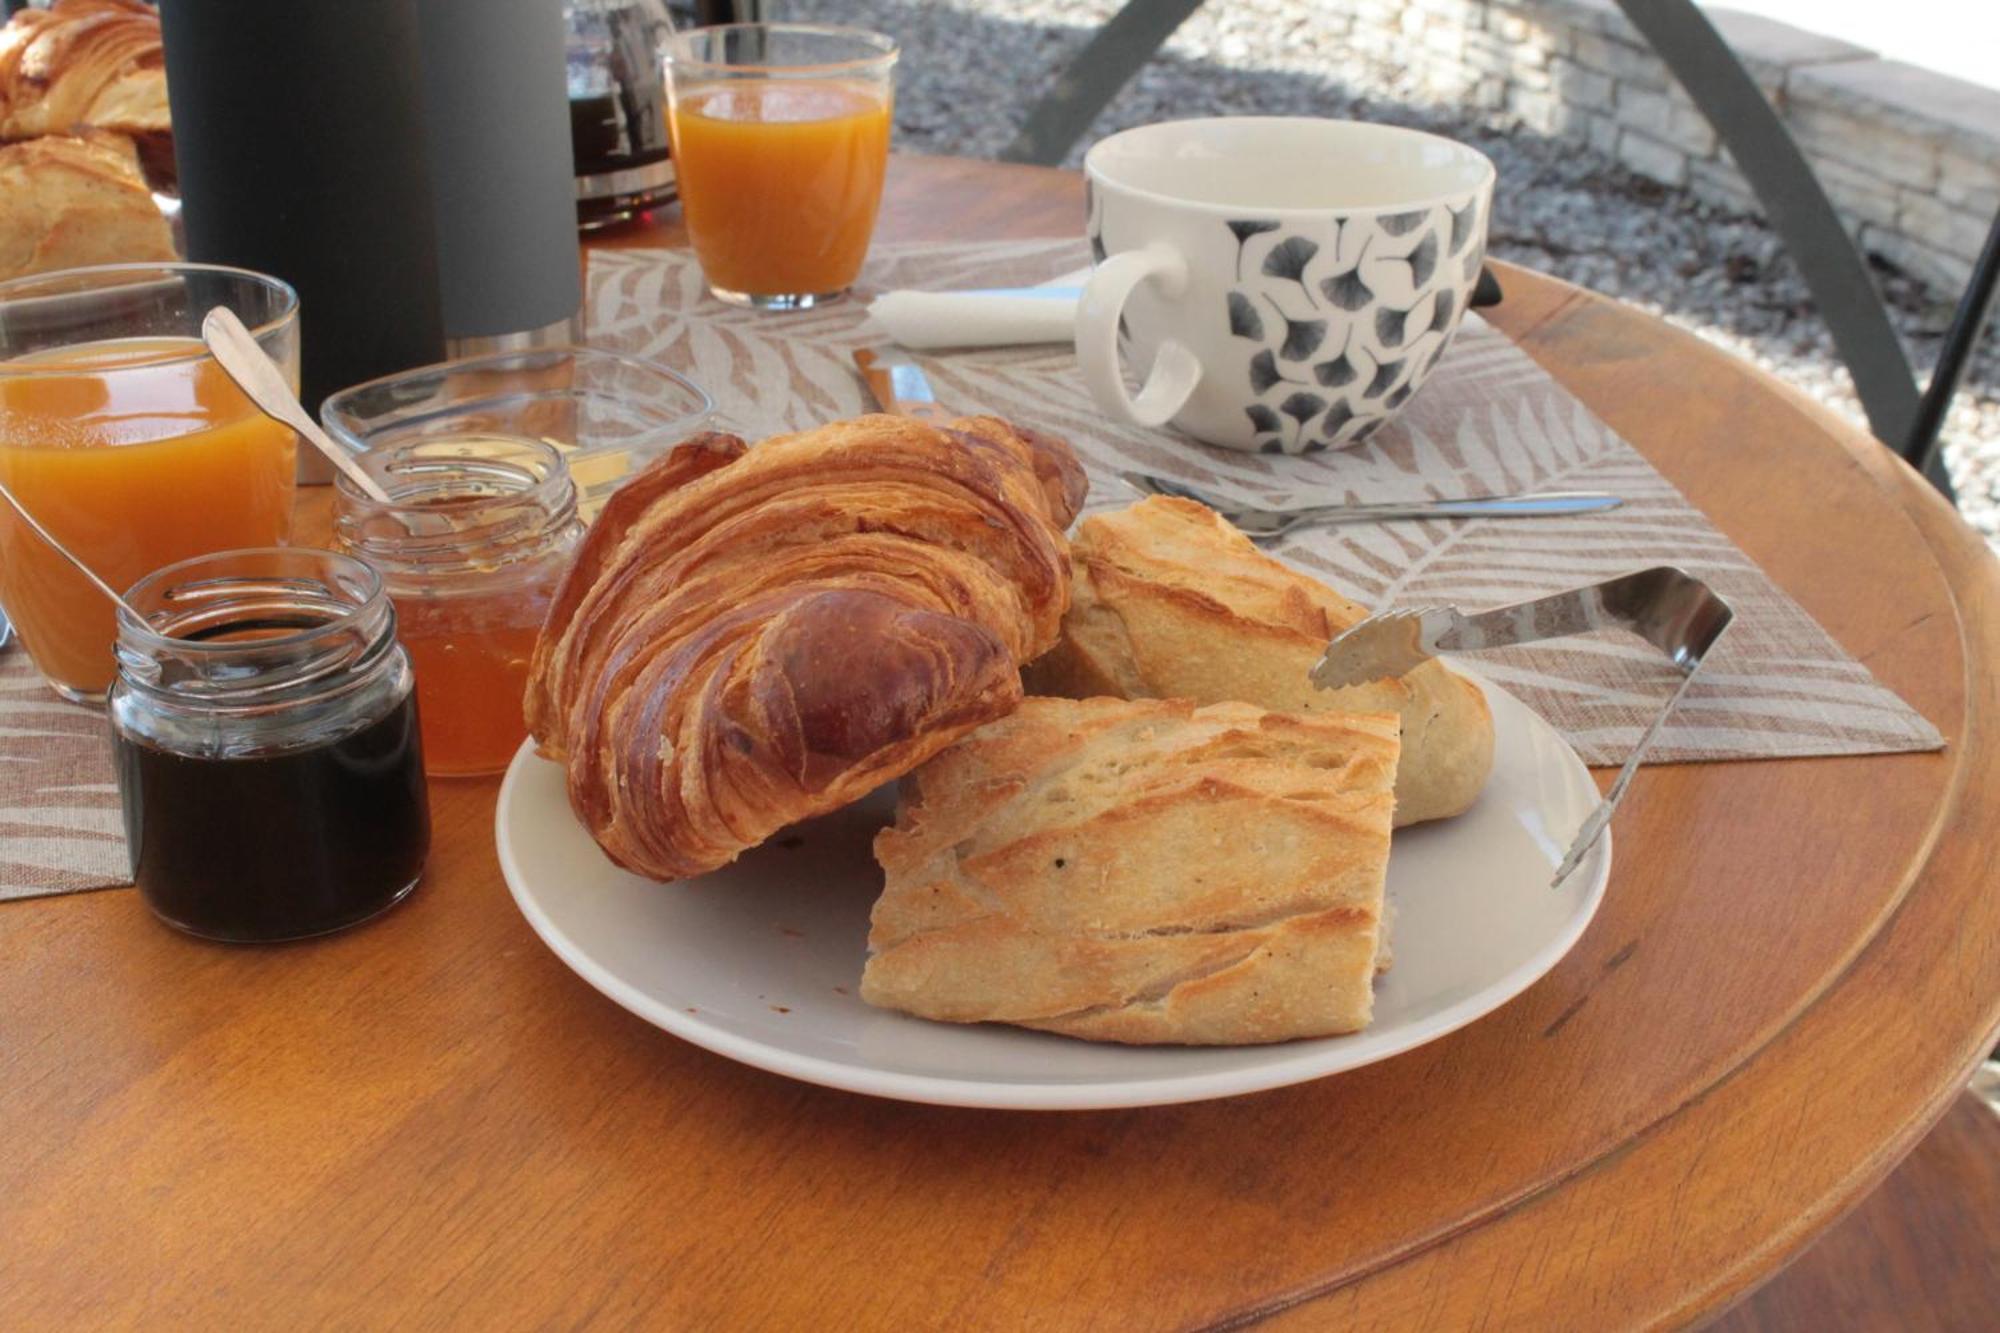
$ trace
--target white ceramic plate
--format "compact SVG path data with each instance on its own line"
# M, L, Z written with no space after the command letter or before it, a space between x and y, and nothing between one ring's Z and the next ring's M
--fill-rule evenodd
M1161 1104L1228 1096L1297 1083L1385 1059L1448 1033L1498 1008L1548 971L1578 940L1602 899L1611 859L1608 833L1561 889L1550 889L1553 868L1599 795L1584 766L1552 727L1501 689L1481 679L1495 717L1497 763L1479 803L1459 819L1397 832L1388 872L1395 962L1378 984L1374 1022L1360 1034L1258 1047L1127 1049L993 1025L944 1025L871 1008L857 997L870 911L881 884L869 841L894 808L891 788L841 812L797 827L723 870L682 884L660 885L621 871L607 861L569 811L561 769L523 747L508 772L495 815L500 865L518 904L537 934L578 974L618 1004L687 1041L753 1066L827 1086L911 1101L1000 1108L1081 1109Z

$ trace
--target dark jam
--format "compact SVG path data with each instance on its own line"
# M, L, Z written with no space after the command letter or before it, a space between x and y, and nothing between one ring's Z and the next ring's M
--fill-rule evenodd
M301 938L340 929L381 912L415 886L427 855L430 833L414 695L407 695L386 714L364 727L319 744L246 757L196 757L165 750L114 730L113 740L135 882L159 917L190 933L219 940L253 942Z

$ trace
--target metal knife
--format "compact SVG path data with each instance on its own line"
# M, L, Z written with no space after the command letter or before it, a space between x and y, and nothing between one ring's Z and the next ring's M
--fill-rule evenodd
M853 359L871 394L882 411L928 421L940 422L953 419L957 415L940 405L926 375L913 359L893 351L862 348L853 352Z

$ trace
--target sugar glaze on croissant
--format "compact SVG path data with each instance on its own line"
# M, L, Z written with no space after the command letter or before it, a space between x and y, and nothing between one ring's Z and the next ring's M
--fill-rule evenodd
M935 426L901 417L867 416L748 446L738 437L710 433L678 446L615 493L591 530L555 599L534 655L525 706L539 748L566 765L570 804L602 848L620 865L663 881L696 875L725 864L790 823L840 807L919 764L976 726L1006 713L1020 700L1019 664L1054 643L1070 594L1066 528L1084 499L1084 475L1066 443L987 416Z

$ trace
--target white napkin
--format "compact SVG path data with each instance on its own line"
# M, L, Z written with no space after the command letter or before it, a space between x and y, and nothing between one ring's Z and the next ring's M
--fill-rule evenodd
M1091 271L1086 268L1057 277L1038 287L951 292L887 291L868 306L869 318L899 344L917 350L952 347L985 347L1067 342L1073 338L1079 289Z

